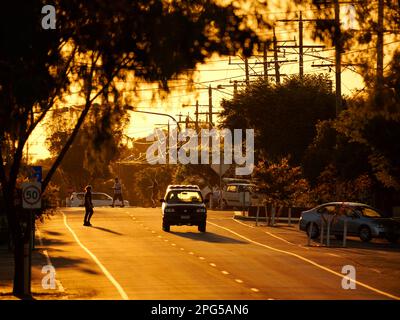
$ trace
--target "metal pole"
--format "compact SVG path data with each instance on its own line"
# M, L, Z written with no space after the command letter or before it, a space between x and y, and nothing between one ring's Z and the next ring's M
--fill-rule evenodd
M324 243L324 221L321 217L321 224L320 239L320 244L323 245Z
M311 244L311 239L312 233L314 226L314 222L312 221L310 225L310 228L308 233L307 246L310 246Z
M259 214L260 208L258 204L257 204L256 219L256 226L258 226Z
M347 217L345 217L344 222L343 238L343 247L346 247L347 245L346 241L347 243Z
M35 248L35 214L33 210L31 210L31 215L30 213L31 217L32 231L32 250L36 249Z
M212 108L213 110L212 101L212 88L210 84L208 89L209 101L209 119L208 117L209 125L209 130L211 130L213 126L213 117Z
M303 28L302 11L300 11L299 16L299 72L300 78L302 81L304 73L303 56Z
M336 116L338 116L342 109L341 86L341 52L342 48L341 41L340 18L340 7L339 0L334 0L335 22L335 65L336 99Z
M326 243L328 248L330 245L330 228L331 222L330 218L328 218L327 225L327 238Z
M275 28L273 28L273 40L274 58L275 71L276 83L279 84L280 84L280 72L279 67L278 56L277 39L275 33Z
M244 217L245 207L245 192L242 192L242 214Z
M289 207L288 210L288 226L291 226L291 219L292 207Z

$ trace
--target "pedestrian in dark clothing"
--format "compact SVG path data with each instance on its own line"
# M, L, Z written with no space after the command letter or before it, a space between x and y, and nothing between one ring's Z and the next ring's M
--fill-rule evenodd
M91 226L90 220L94 212L93 209L92 197L92 193L91 192L92 188L89 184L85 189L84 202L85 209L84 226Z

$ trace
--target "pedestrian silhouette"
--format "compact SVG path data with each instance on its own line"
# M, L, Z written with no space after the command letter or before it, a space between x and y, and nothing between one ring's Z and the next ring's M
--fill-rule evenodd
M92 191L91 193L92 188L89 184L85 189L84 202L85 209L84 226L91 226L91 225L90 221L93 214L94 213L93 208L94 207L92 201Z
M111 206L114 207L115 200L120 200L121 202L121 207L124 207L124 203L122 193L122 186L120 182L118 177L116 177L115 180L114 187L113 185L114 193L112 204Z

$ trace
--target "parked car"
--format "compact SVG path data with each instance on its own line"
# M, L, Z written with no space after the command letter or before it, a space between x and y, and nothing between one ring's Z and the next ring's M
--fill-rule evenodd
M113 198L109 195L105 193L97 192L92 192L92 200L93 204L95 207L106 206L111 206ZM66 206L69 207L80 207L84 206L84 192L73 192L70 197L70 198L66 200ZM116 200L115 203L116 206L120 206L122 201ZM129 206L129 202L126 200L124 200L124 206Z
M198 186L194 185L170 185L167 189L164 198L160 200L162 203L162 229L169 233L171 225L193 225L198 226L198 230L201 232L206 232L206 228L207 210L205 204L207 201L203 200L201 192Z
M362 241L367 242L374 238L385 238L394 244L400 237L400 222L392 218L387 218L378 210L365 204L349 202L331 202L316 207L310 210L302 212L299 223L299 229L306 232L312 238L316 238L320 235L321 225L321 216L324 215L326 220L332 220L331 232L339 239L343 237L344 221L347 218L347 235L359 236ZM311 222L313 222L313 226L311 229Z
M222 191L222 207L225 209L231 207L241 207L243 206L248 207L251 202L251 195L256 193L258 187L254 184L248 183L229 183L225 185ZM250 196L246 196L247 193Z

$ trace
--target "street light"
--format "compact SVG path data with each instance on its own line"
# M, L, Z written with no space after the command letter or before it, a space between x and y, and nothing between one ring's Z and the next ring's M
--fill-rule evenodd
M126 105L125 108L126 109L130 111L139 113L150 114L162 116L165 116L171 118L176 124L179 132L181 131L179 123L174 117L170 115L165 113L153 112L148 111L140 110L135 109L133 106Z

